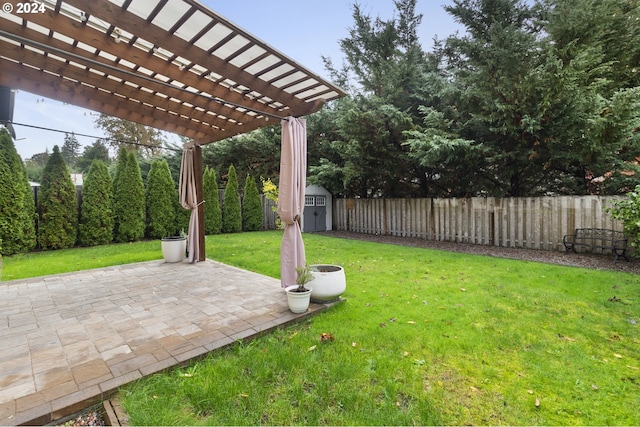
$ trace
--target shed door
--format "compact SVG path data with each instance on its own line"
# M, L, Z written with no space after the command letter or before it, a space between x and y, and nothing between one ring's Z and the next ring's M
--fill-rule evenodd
M310 195L305 197L304 220L304 232L326 231L326 196L314 196Z

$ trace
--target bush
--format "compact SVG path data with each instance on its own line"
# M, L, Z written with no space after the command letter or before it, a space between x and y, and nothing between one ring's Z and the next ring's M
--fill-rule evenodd
M146 207L145 200L144 187L137 159L134 152L128 152L123 146L119 153L114 180L114 240L117 242L128 242L138 240L144 236Z
M175 204L178 197L176 190L175 183L172 177L167 161L163 159L153 161L147 178L146 199L146 208L147 236L153 238L160 238L175 235L177 230Z
M39 210L40 216L38 238L41 249L59 249L73 247L76 242L78 226L78 207L76 195L76 189L71 179L69 170L61 154L58 146L56 145L43 171L42 180L39 195Z
M10 135L5 129L0 129L0 240L2 244L0 254L9 255L32 250L36 244L35 223L36 215L33 195L33 191L28 181L26 169L16 150Z
M262 229L263 217L262 205L255 179L247 174L245 182L244 192L242 202L242 226L244 231L258 231Z
M222 213L219 199L217 177L214 169L206 167L204 172L203 181L203 194L205 202L204 206L205 222L205 234L220 234L222 227Z
M607 209L613 218L623 221L624 232L629 238L630 245L637 248L640 244L640 185L637 185L633 191L627 194L627 199L612 202L612 207ZM640 251L636 250L635 254L636 258L640 256Z
M228 179L224 194L223 207L223 226L222 231L226 233L240 232L242 229L242 222L241 209L238 191L238 182L234 165L230 165L228 175Z
M103 161L99 160L93 160L87 174L84 179L82 191L82 201L80 213L78 243L83 246L91 246L109 244L113 239L113 229L114 225L113 214L113 195L112 182L107 167Z

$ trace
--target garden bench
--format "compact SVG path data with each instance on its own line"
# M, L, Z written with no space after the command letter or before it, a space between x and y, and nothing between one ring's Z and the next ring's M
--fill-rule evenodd
M565 253L571 249L576 254L576 247L592 249L611 250L614 257L614 264L621 255L625 260L629 261L626 255L627 244L628 240L627 236L622 232L608 229L590 228L579 228L574 230L574 234L566 235L563 238L563 243L565 247Z

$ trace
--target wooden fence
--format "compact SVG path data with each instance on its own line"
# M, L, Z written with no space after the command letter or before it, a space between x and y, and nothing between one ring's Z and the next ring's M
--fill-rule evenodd
M333 230L362 233L421 238L439 241L446 241L506 247L516 247L555 251L564 249L562 242L563 235L572 233L575 228L604 228L622 230L622 223L612 219L605 210L613 200L622 200L625 196L559 196L561 197L501 198L402 199L334 199L333 216Z

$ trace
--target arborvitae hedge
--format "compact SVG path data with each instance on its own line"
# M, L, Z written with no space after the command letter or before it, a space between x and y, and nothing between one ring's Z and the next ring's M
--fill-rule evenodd
M228 179L224 194L223 207L223 232L228 233L240 232L242 229L242 223L241 208L239 199L237 175L234 166L230 165L228 173Z
M61 154L57 144L53 150L44 169L38 199L40 217L38 235L39 244L42 249L57 249L73 247L76 242L78 226L78 209L75 186L71 179L69 170Z
M145 224L145 196L144 187L137 159L134 152L128 152L123 146L119 153L114 182L114 240L117 242L128 242L138 240L144 236Z
M172 177L167 161L163 159L153 160L147 179L146 197L147 227L147 236L153 238L160 238L175 235L177 226L175 204L178 196L176 190L175 183Z
M262 229L263 217L262 204L255 180L254 178L248 175L246 178L242 203L242 226L244 231L258 231Z
M36 216L34 203L33 192L29 183L25 167L16 150L10 135L5 129L0 129L0 241L3 245L0 249L0 254L9 255L32 250L36 244L35 224Z
M203 181L204 204L205 226L205 234L220 234L222 227L222 212L219 199L217 177L214 169L206 167L204 172Z
M103 161L99 160L93 160L88 172L84 178L82 190L82 203L80 213L78 243L83 246L92 246L109 244L113 239L113 229L114 225L113 212L113 194L112 181L107 167Z

